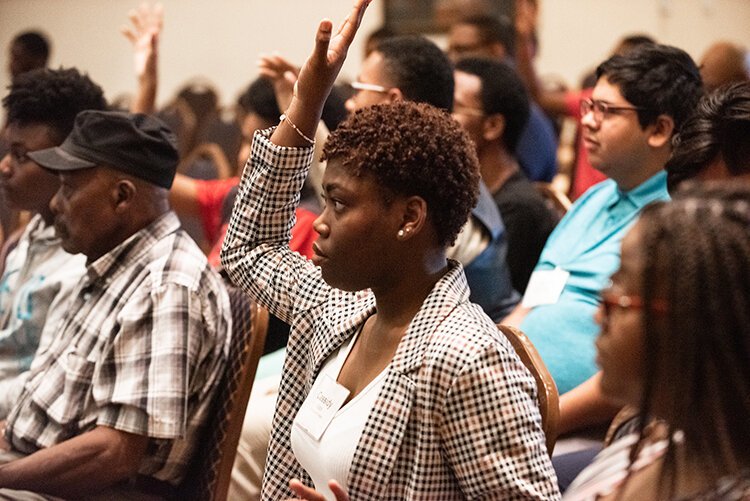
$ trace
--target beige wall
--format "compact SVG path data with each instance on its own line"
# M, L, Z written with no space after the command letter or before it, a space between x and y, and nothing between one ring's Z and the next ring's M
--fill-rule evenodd
M224 102L231 103L251 79L257 76L256 62L260 54L278 51L301 65L311 48L318 20L329 16L335 24L345 17L352 0L162 0L165 10L165 28L162 36L160 66L162 77L159 102L167 100L183 82L197 75L205 75L219 88ZM3 92L8 83L7 66L7 45L14 35L24 29L39 28L49 34L53 41L52 65L76 66L88 72L93 79L104 87L108 98L134 89L135 81L132 72L132 59L129 42L118 31L127 21L127 12L142 0L0 0L0 49L2 53L2 74L0 80ZM363 48L357 43L351 50L350 60L343 70L346 75L355 77ZM362 27L366 34L381 22L380 8L372 8Z
M166 12L166 26L162 40L160 103L169 98L180 84L197 75L204 75L217 85L225 103L231 102L246 84L257 75L255 63L260 53L276 50L301 63L308 53L317 23L321 17L328 16L336 22L346 16L351 0L163 0ZM733 40L750 47L750 0L542 0L540 73L556 73L570 84L576 84L581 73L603 59L622 35L635 31L649 33L661 41L681 46L697 59L712 41L721 38ZM24 29L39 28L47 32L54 40L53 65L77 66L86 71L105 88L108 98L134 88L129 45L119 33L119 28L126 20L126 13L141 0L0 0L0 46L3 70L0 80L3 92L7 83L7 44L14 34ZM343 71L346 76L355 77L363 48L356 44ZM365 20L364 34L380 24L383 15L376 0Z
M697 60L711 43L720 39L729 40L750 48L750 0L542 0L543 4L541 19L541 51L538 62L540 72L557 74L570 84L577 84L582 73L593 67L606 57L621 37L634 32L645 32L661 42L683 48Z

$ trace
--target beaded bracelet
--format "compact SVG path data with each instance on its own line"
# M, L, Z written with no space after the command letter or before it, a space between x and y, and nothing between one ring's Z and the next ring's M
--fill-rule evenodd
M315 141L304 134L289 118L285 113L280 116L280 123L286 120L289 125L295 130L300 137L301 137L311 145L315 145Z

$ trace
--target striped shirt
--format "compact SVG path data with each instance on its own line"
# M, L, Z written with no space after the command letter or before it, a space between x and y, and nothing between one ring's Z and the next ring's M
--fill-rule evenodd
M170 211L86 267L86 273L76 287L67 313L57 323L44 328L54 330L54 340L36 355L21 397L9 416L6 437L16 451L27 454L52 446L101 426L150 437L146 455L138 473L176 484L180 482L195 445L195 440L208 416L212 394L225 366L231 322L228 297L220 278L210 268L204 255L182 229L175 214Z

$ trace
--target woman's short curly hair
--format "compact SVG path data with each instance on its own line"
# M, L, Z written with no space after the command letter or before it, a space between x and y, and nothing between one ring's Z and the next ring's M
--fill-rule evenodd
M384 188L384 195L387 201L390 194L421 197L427 202L429 218L433 224L441 246L452 245L478 199L479 165L473 144L458 124L445 112L427 104L408 102L377 105L359 110L342 123L329 137L323 151L323 160L339 160L356 175L369 174Z

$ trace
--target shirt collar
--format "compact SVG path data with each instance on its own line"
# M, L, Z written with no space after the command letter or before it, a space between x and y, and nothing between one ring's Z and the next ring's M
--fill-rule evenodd
M650 178L636 187L628 191L623 191L618 188L617 191L619 196L615 204L622 200L626 200L638 209L642 208L655 200L662 199L666 193L666 171L662 170Z
M134 234L92 263L87 266L87 276L90 283L106 275L113 275L118 266L124 266L137 260L142 254L150 249L157 241L180 228L179 220L174 212L169 211L158 218L149 225Z

